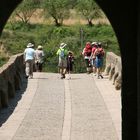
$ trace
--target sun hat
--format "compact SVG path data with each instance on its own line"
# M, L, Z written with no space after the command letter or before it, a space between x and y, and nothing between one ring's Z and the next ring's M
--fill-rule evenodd
M43 46L39 45L37 49L43 49Z
M102 43L100 42L98 42L98 47L102 47Z
M92 42L91 45L97 45L97 42Z
M34 46L34 44L30 43L28 43L27 48L30 48Z
M62 49L68 44L62 43L61 43L60 46L61 50Z

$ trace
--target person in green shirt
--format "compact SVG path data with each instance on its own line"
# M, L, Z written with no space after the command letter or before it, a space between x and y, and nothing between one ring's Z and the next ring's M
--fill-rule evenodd
M67 65L67 60L68 50L66 48L67 44L63 43L61 43L59 49L57 51L57 53L56 53L59 58L58 57L59 61L58 64L60 75L61 73L61 79L64 79L65 77Z

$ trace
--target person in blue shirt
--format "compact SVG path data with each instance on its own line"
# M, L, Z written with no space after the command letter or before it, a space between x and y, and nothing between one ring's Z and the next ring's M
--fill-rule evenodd
M27 77L32 78L33 78L33 68L35 56L35 51L33 47L34 47L34 44L30 43L28 43L27 47L24 51L24 55L25 67L26 78L29 78Z

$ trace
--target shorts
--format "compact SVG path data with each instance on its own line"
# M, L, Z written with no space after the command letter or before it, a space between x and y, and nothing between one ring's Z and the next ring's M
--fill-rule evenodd
M58 67L63 68L67 68L67 60L63 59L62 59L60 61L59 59Z
M95 62L96 68L101 68L103 65L103 59L98 59L97 57Z
M92 67L95 67L95 63L96 63L95 59L92 59L91 62Z

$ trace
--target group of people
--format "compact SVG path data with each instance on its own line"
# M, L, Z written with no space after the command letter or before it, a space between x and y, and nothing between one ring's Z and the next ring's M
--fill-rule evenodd
M44 61L44 57L45 55L43 49L44 48L40 45L39 44L36 50L35 49L35 45L32 43L28 43L26 49L24 51L24 58L25 68L26 78L33 78L34 65L35 67L35 71L40 72L42 71L42 66Z
M103 61L105 53L105 51L102 46L102 43L100 42L87 42L83 50L82 55L84 56L85 64L86 62L87 73L91 73L91 72L95 73L96 76L96 73L98 78L103 78L102 71L103 65Z
M105 52L102 46L102 43L98 42L91 42L93 43L87 42L83 50L82 54L86 63L87 73L91 73L91 72L95 73L95 76L97 73L98 78L103 78L102 71L103 64L103 60L105 53ZM38 46L36 50L35 50L34 46L35 48L34 44L30 43L28 43L26 48L24 52L25 70L26 74L26 78L33 78L33 73L34 67L35 65L35 71L40 72L42 71L42 66L44 62L44 58L45 54L44 55L43 47L40 45ZM65 43L61 43L56 53L56 54L58 57L58 64L59 72L61 76L61 79L65 79L66 75L67 74L71 75L69 74L73 71L74 57L73 53L72 51L68 51L66 46L68 45Z
M45 54L44 53L43 48L40 44L35 51L34 47L35 49L35 47L33 43L28 43L26 49L24 51L24 58L25 68L26 78L33 78L34 65L35 67L35 71L40 72L42 71L42 68L44 61ZM58 55L59 60L58 64L59 70L60 75L61 73L61 79L64 79L67 72L69 75L73 70L74 59L73 52L67 50L66 48L67 44L63 43L61 43L59 47L59 49L58 49L56 54Z
M86 64L87 72L87 73L91 73L92 72L96 75L97 75L98 78L103 78L102 72L104 56L105 56L105 51L102 46L102 43L100 42L87 42L83 50L82 54L84 58ZM68 45L64 43L61 43L59 48L56 54L59 56L59 61L58 65L59 69L59 73L61 74L61 79L63 79L65 78L65 74L67 73L71 73L72 70L73 72L74 57L72 52L71 51L67 51L66 46Z

